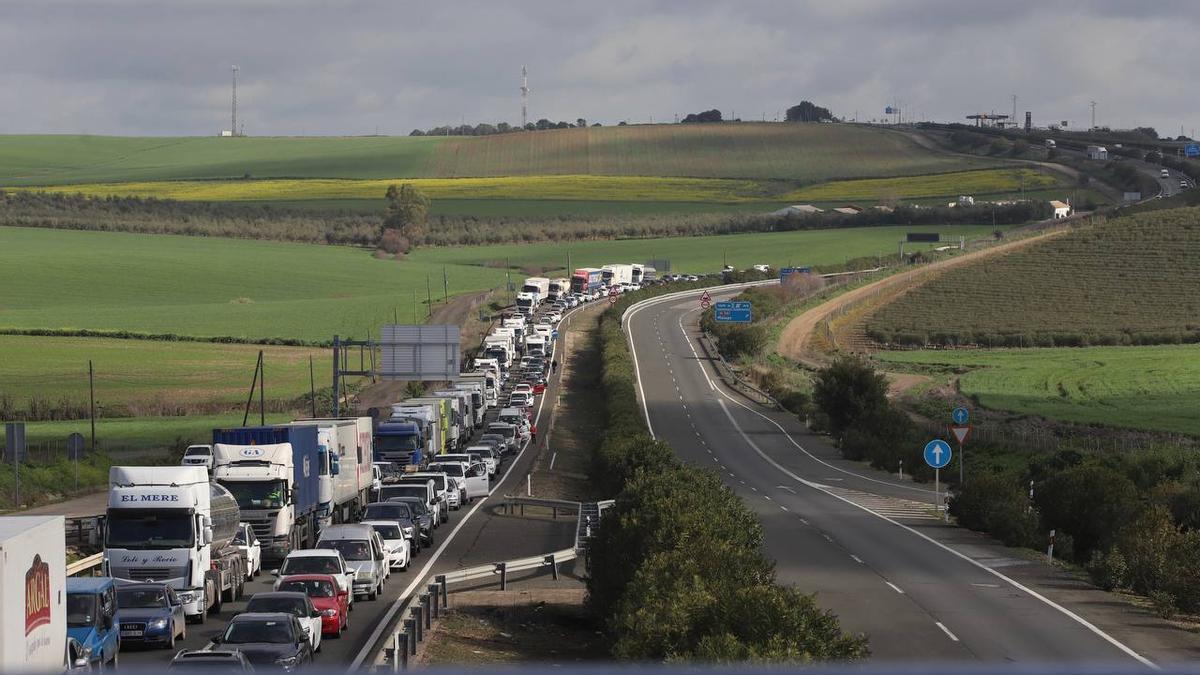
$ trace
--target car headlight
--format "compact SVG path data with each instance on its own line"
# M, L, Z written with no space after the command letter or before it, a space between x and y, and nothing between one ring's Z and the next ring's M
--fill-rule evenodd
M412 526L408 526L404 528L403 527L403 531L406 536L411 537L413 534L413 528Z
M167 626L167 619L163 618L160 618L149 621L147 625L147 629L154 630L164 630Z
M292 655L294 656L284 657L276 660L275 663L281 666L288 667L293 667L297 664L298 660L298 655Z

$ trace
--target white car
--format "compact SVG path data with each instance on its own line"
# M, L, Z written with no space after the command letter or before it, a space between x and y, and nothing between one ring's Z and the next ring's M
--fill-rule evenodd
M562 317L561 313L555 310L551 310L542 318L546 320L552 325L559 323L561 321Z
M447 484L448 488L447 495L447 499L448 507L452 510L459 510L462 504L465 500L465 487L460 484L456 478L447 477Z
M272 574L278 578L272 589L277 590L281 580L289 575L304 574L329 574L337 579L340 592L348 593L348 602L352 606L354 600L353 585L356 573L336 549L305 549L293 551L288 554L279 568L272 570Z
M380 520L368 520L361 523L373 527L383 540L384 547L388 554L389 568L404 571L408 569L411 559L411 551L409 541L404 535L398 523L394 521Z
M240 523L232 543L234 547L242 552L247 562L246 569L246 578L251 579L260 574L262 567L262 554L261 545L250 525L246 523Z
M204 466L211 473L213 466L214 459L211 445L190 445L185 450L181 463L184 466Z
M487 498L489 490L489 482L486 465L481 463L470 464L459 462L448 462L444 463L433 463L429 465L429 469L443 472L454 478L462 481L465 485L466 496L469 501L479 497Z
M515 385L512 391L513 394L520 393L528 394L529 395L533 395L533 385L526 383L522 383Z
M534 404L534 395L530 392L515 392L509 397L508 407L527 408Z
M479 461L483 462L487 468L489 476L494 476L498 468L498 462L492 454L492 446L470 446L465 451L469 453L477 453L479 456Z

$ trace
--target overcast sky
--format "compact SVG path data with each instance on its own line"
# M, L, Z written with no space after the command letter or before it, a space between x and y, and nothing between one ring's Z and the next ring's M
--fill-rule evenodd
M146 135L208 135L230 126L230 64L240 65L239 117L249 135L399 134L444 123L520 121L519 80L522 63L530 70L530 119L645 122L712 108L747 119L771 118L803 98L860 121L882 116L884 106L896 102L921 119L958 120L973 112L1011 112L1014 93L1020 117L1030 109L1036 125L1068 119L1072 126L1088 125L1094 98L1097 124L1122 127L1148 124L1173 135L1198 125L1195 66L1200 60L1200 3L1193 0L1114 1L836 0L820 1L611 0L531 2L484 0L429 2L336 0L0 0L0 133L80 133Z

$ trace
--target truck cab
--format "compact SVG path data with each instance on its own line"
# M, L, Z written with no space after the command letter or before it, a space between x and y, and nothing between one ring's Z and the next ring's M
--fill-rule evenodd
M374 432L374 461L402 465L421 465L426 447L425 421L413 418L400 417L390 419L377 425Z
M117 609L115 581L109 577L69 577L66 584L67 604L67 635L79 642L92 665L99 668L117 666L120 646L119 629L115 618Z

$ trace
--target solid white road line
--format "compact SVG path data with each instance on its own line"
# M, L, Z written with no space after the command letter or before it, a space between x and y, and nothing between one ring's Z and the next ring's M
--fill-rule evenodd
M959 642L959 640L945 625L940 622L934 622L951 640L955 642Z
M857 556L852 554L851 553L851 558L856 562L860 564L865 564L863 560Z
M894 590L899 594L905 594L905 592L897 586L891 582L885 581L886 585L887 585Z

